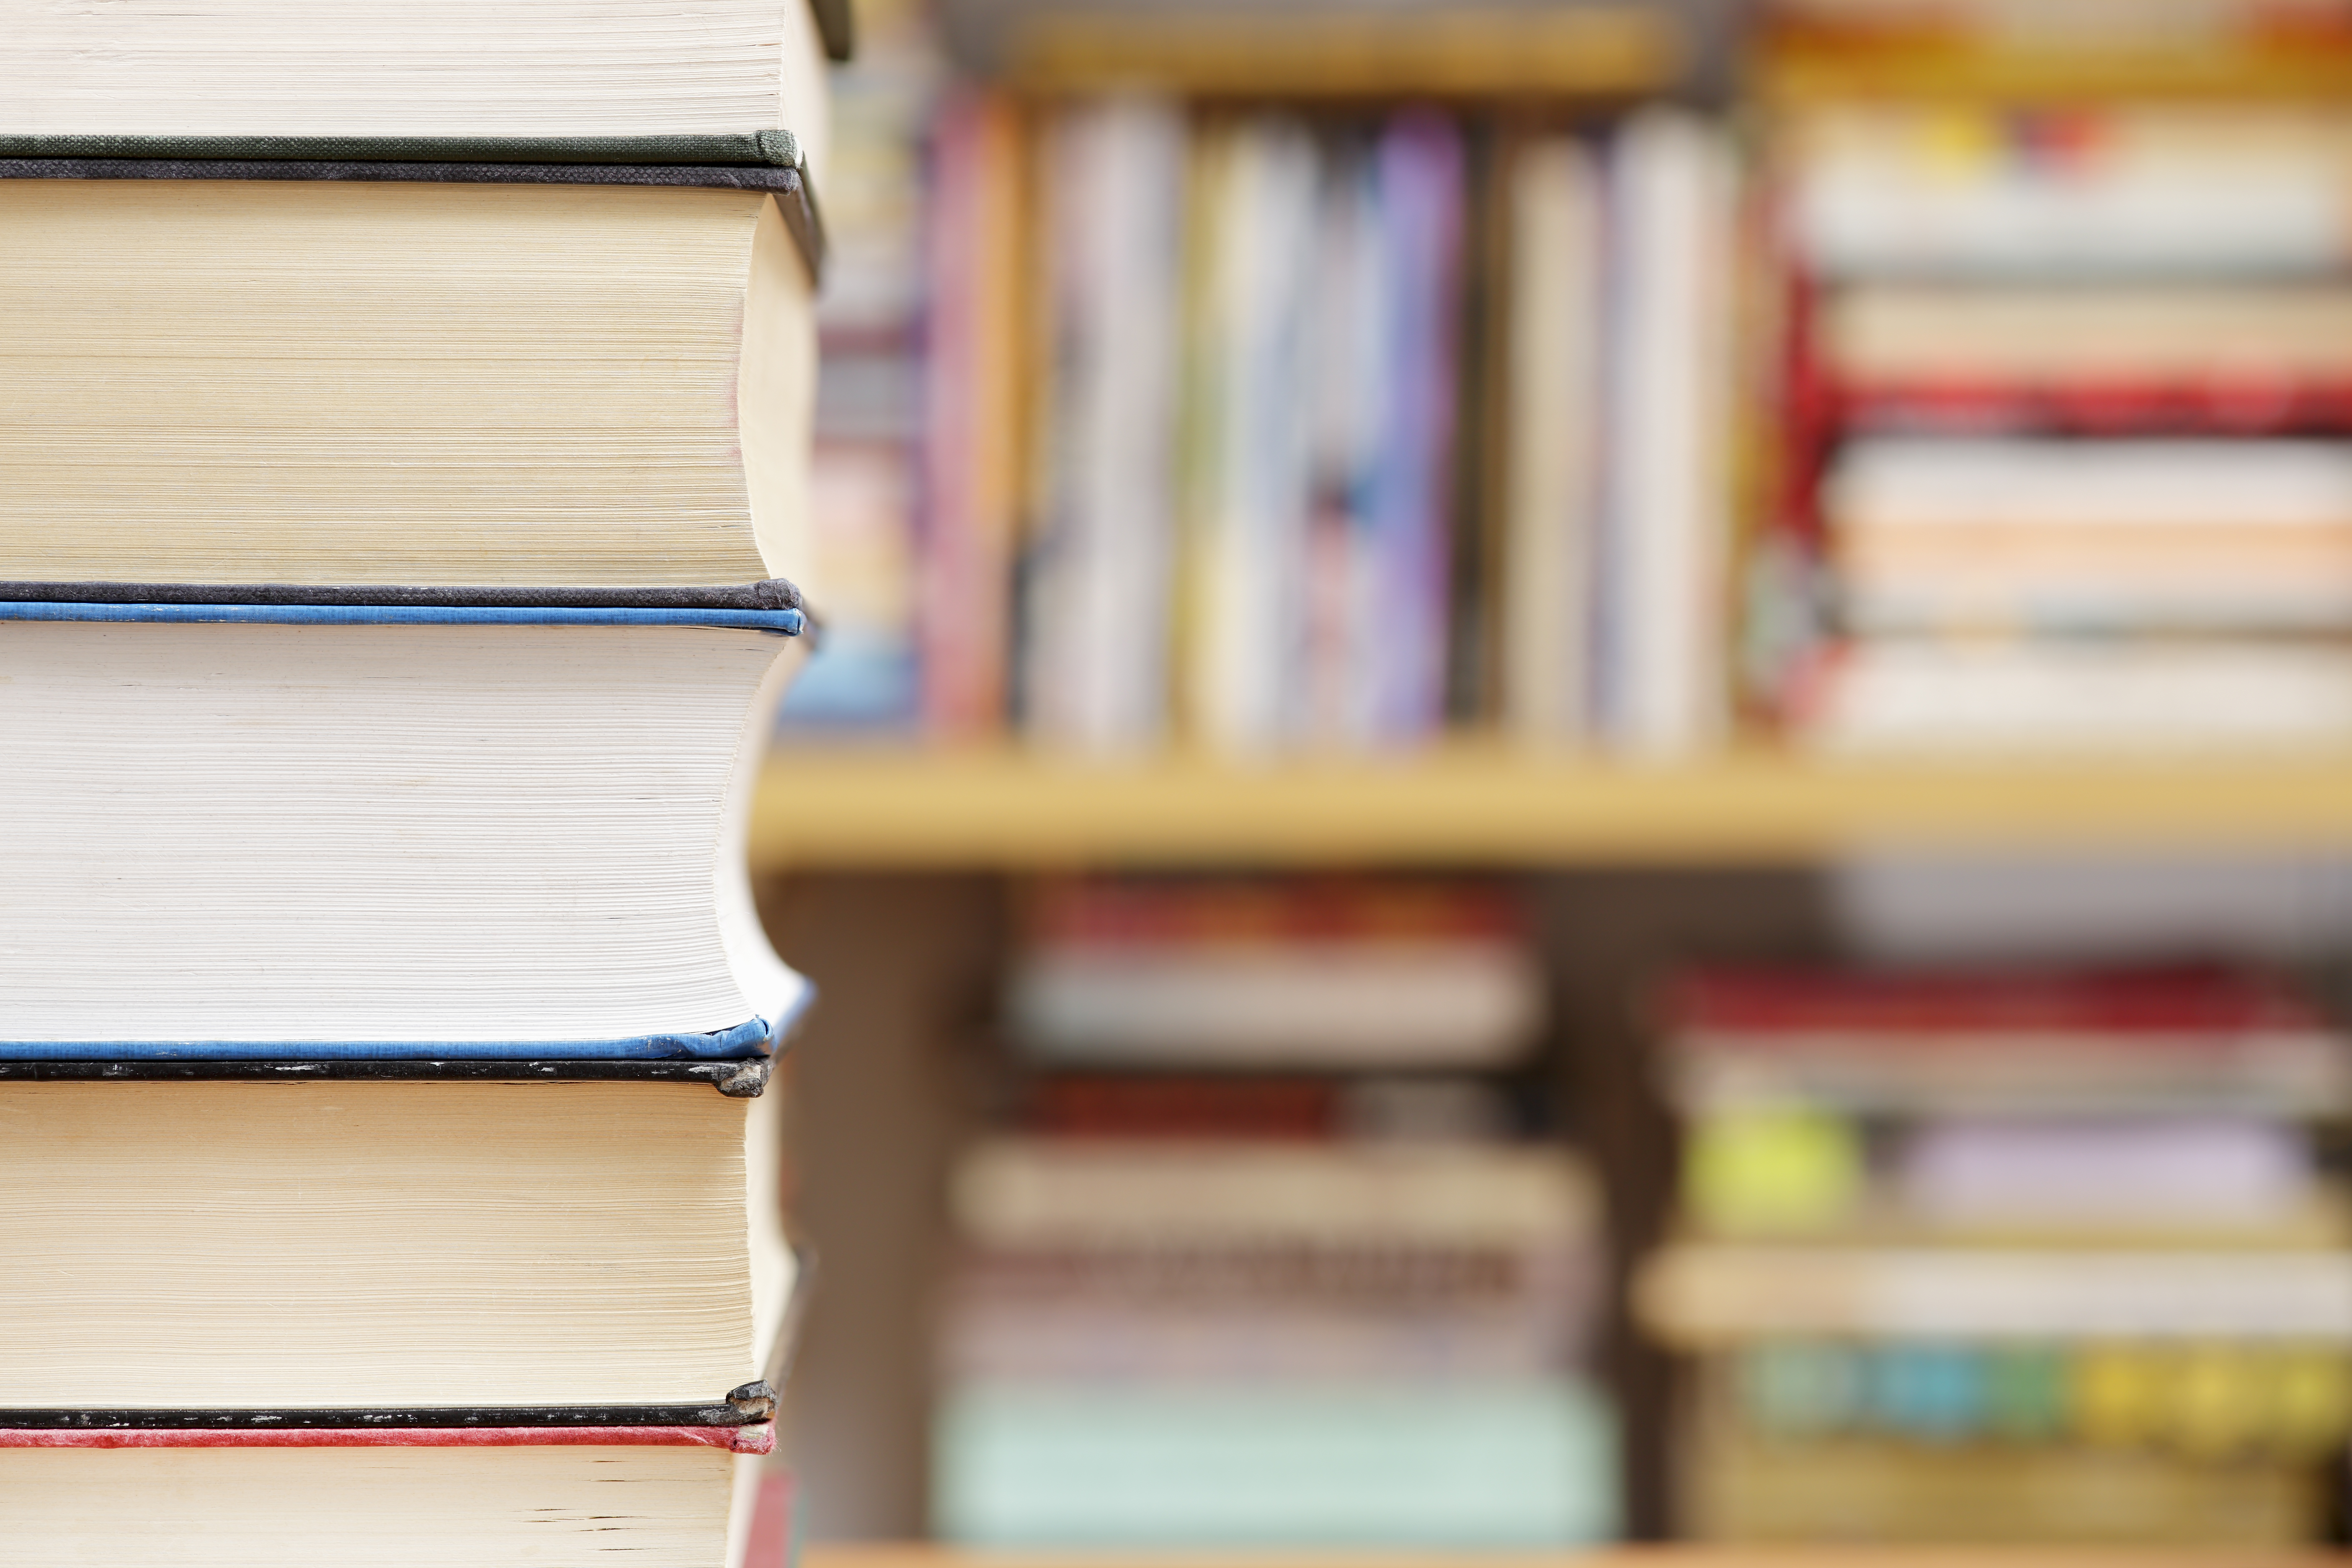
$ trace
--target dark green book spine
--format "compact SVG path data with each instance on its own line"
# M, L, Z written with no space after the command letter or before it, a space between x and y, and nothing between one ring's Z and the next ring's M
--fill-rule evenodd
M0 158L184 160L638 165L659 164L802 168L803 155L793 132L778 129L724 134L573 137L0 134Z

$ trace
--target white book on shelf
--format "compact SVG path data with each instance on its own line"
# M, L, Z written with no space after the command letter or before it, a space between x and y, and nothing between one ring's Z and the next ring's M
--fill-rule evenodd
M1976 1340L2280 1340L2335 1344L2352 1342L2352 1260L2333 1250L1901 1247L1683 1244L1655 1253L1635 1283L1636 1311L1649 1329L1674 1345L1708 1346L1756 1338L1832 1336Z
M1197 177L1206 234L1195 429L1200 453L1192 591L1197 597L1189 646L1193 721L1211 746L1235 753L1261 753L1296 737L1303 717L1312 492L1308 396L1310 304L1320 161L1312 135L1296 120L1267 118L1246 121L1205 142Z
M1621 130L1611 148L1609 179L1614 322L1608 374L1610 423L1602 545L1602 729L1612 748L1636 757L1668 758L1701 749L1718 736L1726 720L1725 637L1730 495L1727 416L1734 369L1730 328L1735 174L1725 133L1690 112L1660 109L1639 112Z
M1831 752L2141 754L2230 750L2273 753L2329 749L2352 742L2352 655L2335 646L2285 642L2053 640L2029 642L1867 640L1839 649L1810 676L1797 710L1797 732L1808 745Z
M1510 175L1508 320L1506 558L1511 569L1502 576L1502 692L1507 727L1517 738L1538 744L1585 740L1591 724L1591 654L1601 331L1602 190L1597 158L1585 142L1566 135L1540 139L1521 152Z
M1815 111L1798 121L1789 149L1788 238L1809 269L1830 278L2070 279L2318 275L2342 268L2352 231L2352 125L2330 107L2242 107L2225 103L2103 111L2088 124L2087 155L2039 145L1997 112L1871 105Z
M1031 568L1029 638L1024 652L1023 689L1030 730L1045 742L1083 751L1120 752L1155 743L1166 730L1169 692L1178 362L1178 300L1186 130L1181 110L1153 99L1111 99L1067 110L1048 132L1045 237L1051 321L1046 374L1044 527Z

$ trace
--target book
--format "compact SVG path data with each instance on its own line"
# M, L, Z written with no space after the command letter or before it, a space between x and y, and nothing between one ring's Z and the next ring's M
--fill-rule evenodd
M1731 281L1727 259L1733 249L1738 173L1722 132L1695 115L1653 108L1631 116L1611 144L1607 172L1612 345L1604 401L1610 424L1601 508L1601 724L1613 749L1634 755L1672 756L1717 741L1729 716L1722 627L1727 605L1731 505L1728 403L1734 372Z
M1834 1237L1899 1246L1934 1243L2046 1246L2136 1244L2285 1247L2341 1246L2352 1234L2352 1212L2339 1188L2318 1176L2305 1129L2276 1112L2165 1112L2144 1099L2118 1097L2102 1105L2077 1087L2074 1111L2046 1104L2000 1116L1921 1112L1870 1121L1826 1107L1711 1108L1694 1118L1683 1143L1683 1209L1685 1230L1710 1238Z
M1901 1206L1937 1225L2092 1230L2260 1230L2276 1216L2309 1210L2317 1201L2320 1179L2300 1128L2273 1120L2210 1116L2103 1120L1939 1118L1913 1129L1896 1155L1888 1175Z
M1605 1405L1580 1379L1510 1380L1455 1386L1337 1384L1319 1389L1270 1388L1249 1382L1153 1391L983 1384L951 1388L934 1424L932 1515L947 1540L981 1546L1297 1546L1306 1544L1556 1546L1603 1541L1615 1532L1614 1425Z
M1874 437L1846 443L1824 474L1820 499L1839 576L1842 617L1854 632L1874 636L1995 631L2325 633L2352 624L2352 591L2336 585L2352 575L2352 466L2330 444L2315 440L2105 440Z
M1801 744L1832 753L2173 755L2227 751L2242 755L2315 753L2352 742L2352 658L2334 645L2221 639L2045 639L2014 642L1865 640L1826 647L1801 674L1790 697L1790 722Z
M1019 664L1017 708L1028 734L1050 746L1111 753L1150 746L1166 733L1173 611L1167 591L1176 555L1173 483L1180 366L1179 331L1173 312L1183 225L1184 121L1178 108L1151 99L1115 98L1071 109L1046 130L1040 262L1046 283L1038 328L1045 344L1035 473L1037 521L1022 567L1025 622Z
M761 1463L751 1505L746 1510L740 1489L730 1523L730 1568L792 1568L798 1562L800 1532L797 1476L770 1461ZM740 1559L731 1549L735 1540L735 1520L748 1514L741 1526L741 1551Z
M1592 741L1601 409L1599 379L1602 362L1602 174L1595 151L1577 139L1554 135L1528 144L1510 169L1510 241L1507 370L1506 574L1503 583L1502 682L1505 725L1514 736L1538 745Z
M1466 147L1457 123L1426 110L1406 110L1384 124L1370 153L1373 231L1379 248L1369 259L1381 315L1373 328L1381 354L1362 394L1381 414L1371 430L1356 521L1368 536L1359 602L1351 620L1351 653L1366 665L1358 740L1378 749L1424 741L1438 732L1445 720L1448 675L1450 577L1456 532L1457 399L1462 380L1459 314L1469 198Z
M1528 1248L1575 1243L1594 1233L1599 1203L1583 1167L1560 1151L1532 1147L1407 1143L1340 1146L994 1139L975 1145L959 1161L950 1186L950 1207L960 1235L977 1245L997 1247L1256 1243L1336 1246L1349 1243Z
M634 1426L566 1428L58 1431L0 1430L0 1505L12 1521L14 1550L44 1563L121 1559L205 1568L316 1562L322 1552L371 1568L424 1561L481 1568L525 1560L583 1561L617 1550L659 1564L743 1562L759 1455L773 1447L770 1429Z
M1222 1073L1054 1070L1027 1077L1021 1087L1013 1123L1024 1133L1066 1138L1332 1141L1346 1140L1499 1141L1519 1127L1522 1107L1502 1089L1484 1079L1450 1075L1337 1076L1247 1071Z
M927 205L913 216L925 223L926 331L922 364L923 531L913 569L922 722L938 736L963 741L994 733L1006 722L1014 674L1014 567L1019 547L1024 386L1022 205L1025 163L1016 110L1000 98L972 92L950 97L937 108L930 143L933 175Z
M1097 880L1049 886L1034 907L1030 940L1012 975L1006 1009L1013 1039L1038 1060L1300 1068L1507 1067L1531 1047L1544 1025L1545 990L1517 910L1498 893L1471 886L1168 884Z
M1585 1237L1569 1235L1546 1242L1339 1239L1133 1241L976 1247L960 1256L944 1300L938 1363L949 1378L1130 1384L1280 1378L1308 1383L1539 1378L1576 1365L1591 1339L1598 1309L1598 1261Z
M222 156L222 145L276 147L276 156L351 156L315 149L374 136L424 143L520 143L526 161L559 145L569 162L766 163L777 156L774 132L791 132L796 155L823 175L828 142L823 44L846 53L845 6L790 0L721 0L682 15L640 2L554 6L381 5L340 11L330 26L316 13L276 0L208 0L184 6L143 2L99 9L53 9L23 18L0 68L0 156L29 144L79 146L89 156Z
M10 500L0 521L0 581L597 587L715 586L788 574L806 554L805 471L812 381L811 274L776 195L763 189L452 183L419 170L397 179L0 178L0 302L19 322L0 354L11 398L0 416L0 469Z
M2352 412L2352 293L2332 280L1987 286L1906 280L1857 283L1826 292L1811 330L1837 419L1855 426L1974 433L2000 429L2108 435L2144 431L2263 434L2343 428Z
M2209 964L2096 971L1899 970L1868 972L1720 967L1685 972L1654 996L1655 1016L1665 1034L1664 1089L1685 1114L1814 1105L1864 1113L1928 1112L2059 1116L2139 1111L2191 1114L2330 1115L2352 1096L2352 1055L2341 1032L2295 991L2260 973Z
M1763 1336L1877 1336L1927 1340L2108 1339L2147 1341L2299 1341L2337 1345L2352 1341L2352 1260L2330 1250L2134 1249L2127 1242L2086 1251L1694 1242L1664 1248L1645 1264L1635 1289L1638 1311L1651 1331L1675 1344L1698 1348Z
M687 1079L522 1072L494 1079L247 1073L200 1079L143 1077L130 1073L56 1080L11 1073L0 1081L6 1247L25 1263L0 1289L13 1332L0 1352L0 1426L140 1429L742 1425L772 1416L796 1265L781 1232L775 1100Z
M418 594L289 589L258 605L248 589L104 589L116 602L0 598L0 639L8 648L0 713L18 755L0 783L12 867L0 891L0 1057L104 1059L147 1057L747 1057L772 1050L805 1003L806 984L772 956L753 912L741 844L773 698L795 664L800 611L772 584L730 594L651 595L652 608L616 595Z
M1902 278L2014 281L2307 279L2338 270L2347 258L2347 166L2352 164L2352 123L2327 107L2220 102L2076 109L2063 116L1901 101L1835 104L1790 118L1785 224L1794 253L1808 271L1834 279Z
M1314 359L1308 343L1323 160L1316 137L1295 117L1268 115L1203 132L1194 140L1192 181L1198 195L1202 272L1191 308L1194 341L1188 389L1197 477L1187 520L1190 590L1206 614L1187 644L1189 717L1207 745L1231 753L1265 753L1296 739L1306 729L1312 594Z

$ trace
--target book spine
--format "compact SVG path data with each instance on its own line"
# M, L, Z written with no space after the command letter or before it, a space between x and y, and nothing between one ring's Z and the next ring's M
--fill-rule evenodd
M993 734L1006 719L1012 641L1013 569L1019 507L1023 244L1022 137L1019 113L1003 98L961 91L940 110L931 142L926 259L929 305L926 331L923 534L915 590L920 607L920 708L926 730L944 739L971 740Z
M801 169L803 151L791 130L772 129L730 133L571 137L100 134L0 133L0 160L103 160L160 162L235 162L480 163L597 165L698 165Z
M364 1428L22 1428L0 1426L0 1448L343 1447L702 1447L760 1456L774 1450L773 1426L623 1426L583 1427L503 1426Z

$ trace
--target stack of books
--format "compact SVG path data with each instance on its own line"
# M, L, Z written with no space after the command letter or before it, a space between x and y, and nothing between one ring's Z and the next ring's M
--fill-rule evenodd
M2352 1058L2341 1035L2279 983L2229 970L2190 969L2066 974L1858 974L1715 971L1685 976L1667 1000L1669 1090L1687 1120L1680 1232L1638 1279L1636 1300L1651 1328L1693 1357L1683 1486L1694 1529L1708 1539L2295 1542L2318 1540L2327 1522L2330 1462L2352 1429L2352 1207L2326 1164L2324 1131L2352 1107Z
M670 10L637 4L311 9L245 0L44 11L0 44L0 722L12 742L0 798L12 866L0 897L1 1320L0 1512L27 1562L582 1563L620 1548L658 1563L716 1565L748 1552L795 1270L782 1230L771 1060L806 998L753 918L741 848L748 790L805 614L784 574L801 548L817 224L807 184L825 119L816 24L797 0Z
M2352 411L2352 117L2312 99L2267 98L2252 68L2197 102L2118 96L2095 83L2095 63L2207 50L2218 61L2238 38L2278 40L2276 14L2262 6L2202 2L2143 37L2141 17L2077 16L2081 35L2021 24L2013 6L1882 5L1842 21L1884 61L1910 54L1953 69L2000 44L2018 58L1972 102L1822 89L1781 117L1772 142L1770 209L1787 319L1776 461L1784 479L1778 545L1820 570L1826 638L1783 670L1779 696L1801 739L1830 749L2315 747L2352 740L2352 462L2341 441ZM2314 59L2352 58L2340 8L2313 7L2304 47ZM1848 8L1812 1L1781 7L1833 33ZM2018 63L2037 47L2045 58L2038 78ZM2168 31L2195 13L2194 43Z
M1492 889L1095 881L1045 889L1012 983L1008 1024L1019 1061L999 1127L958 1161L950 1193L955 1241L940 1321L932 1516L950 1539L1003 1544L1560 1544L1606 1537L1617 1520L1613 1419L1586 1369L1603 1272L1598 1194L1571 1152L1531 1138L1533 1085L1514 1077L1543 1027L1543 988L1509 903Z

